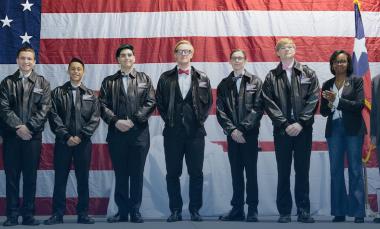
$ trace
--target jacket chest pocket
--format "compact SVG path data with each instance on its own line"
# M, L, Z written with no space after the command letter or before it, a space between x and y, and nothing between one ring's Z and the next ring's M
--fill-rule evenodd
M137 96L140 97L146 94L148 89L149 88L147 83L139 83L137 87Z
M81 106L81 113L84 118L88 119L92 114L92 108L94 101L95 98L91 96L85 95L83 95Z
M203 104L208 104L209 99L208 90L207 88L199 88L199 90L198 90L200 102Z
M253 107L254 100L257 90L258 89L248 89L250 90L246 90L245 95L245 105L247 110L251 110Z
M41 102L43 95L41 92L35 92L35 90L32 94L32 99L34 104L39 104Z

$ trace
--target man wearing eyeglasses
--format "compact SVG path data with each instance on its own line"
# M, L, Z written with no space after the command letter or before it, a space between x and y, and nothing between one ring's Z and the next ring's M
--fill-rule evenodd
M217 90L217 119L227 137L228 149L228 156L230 164L232 178L233 194L231 202L232 208L230 212L218 218L223 221L237 221L258 222L258 194L257 171L258 145L258 138L260 123L263 113L263 107L261 94L262 86L262 82L259 77L248 72L245 68L247 60L245 51L238 49L231 51L230 57L230 61L233 71L219 83ZM247 218L245 218L244 205L244 194L246 190L246 202L248 206L248 211ZM246 183L244 176L245 169Z
M157 106L161 116L165 123L165 127L163 131L165 156L167 175L166 174L168 197L169 195L169 206L171 213L166 222L182 221L182 201L180 185L180 177L182 172L183 158L185 158L190 178L189 191L190 198L189 209L192 221L202 221L199 211L202 205L203 179L203 168L205 141L204 138L206 134L204 123L207 118L212 102L212 98L210 82L205 73L198 70L191 65L191 60L194 53L194 49L191 43L186 40L181 40L175 45L174 52L177 66L161 75L158 83L156 96L157 102Z
M155 94L151 78L143 72L136 71L134 67L135 60L134 47L129 44L124 44L119 47L116 52L116 57L121 69L114 74L105 78L102 83L99 96L101 108L101 117L108 125L107 141L111 159L115 174L116 183L115 192L115 201L118 207L118 214L107 219L108 223L123 222L127 222L130 215L130 221L136 223L143 223L143 219L139 211L142 202L143 174L146 157L149 150L150 142L150 138L148 120L155 108Z
M276 45L276 53L281 61L277 67L269 72L263 84L263 97L267 114L271 118L274 129L273 131L278 175L277 197L276 201L278 210L280 214L278 221L280 223L287 223L291 221L292 198L290 188L290 178L292 161L294 157L295 183L295 189L294 193L298 216L297 221L305 223L313 223L314 219L310 215L309 184L309 174L312 138L312 126L319 99L319 85L317 77L313 70L295 60L296 48L295 44L292 39L284 38L278 41Z

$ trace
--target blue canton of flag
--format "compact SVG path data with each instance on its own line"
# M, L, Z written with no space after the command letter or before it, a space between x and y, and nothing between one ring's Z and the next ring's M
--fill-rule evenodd
M19 48L23 46L30 46L34 48L36 52L36 57L38 62L38 54L40 43L41 13L41 0L1 0L0 3L0 64L12 64L16 63L16 53Z

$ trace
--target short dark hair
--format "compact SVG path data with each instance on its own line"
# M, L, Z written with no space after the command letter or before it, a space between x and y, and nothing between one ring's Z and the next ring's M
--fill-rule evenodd
M132 51L132 52L134 56L134 47L130 44L123 44L121 45L120 45L116 52L115 57L116 55L116 60L120 55L120 54L123 50L128 49Z
M237 52L239 52L243 53L245 59L247 59L245 51L241 49L235 49L231 51L230 55L230 59L231 59L233 54Z
M83 69L85 68L84 64L82 60L76 57L74 57L70 60L68 68L69 66L70 68L70 65L74 62L80 63L82 65Z
M347 51L343 50L337 50L335 51L334 51L330 58L330 70L333 75L335 75L335 70L333 69L333 65L336 60L338 55L343 54L345 54L347 57L347 77L351 76L351 75L353 72L353 67L352 58L350 54Z
M34 54L34 58L36 58L36 54L34 49L30 46L24 46L20 48L19 48L17 52L17 58L18 58L20 53L23 52L32 52Z

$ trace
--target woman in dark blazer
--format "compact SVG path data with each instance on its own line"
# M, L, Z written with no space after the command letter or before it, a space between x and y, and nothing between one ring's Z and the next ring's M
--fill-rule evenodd
M364 185L362 171L362 152L363 140L366 129L361 113L364 106L364 100L363 83L362 79L352 75L353 69L351 56L346 51L338 50L333 53L330 58L330 68L331 72L335 77L325 82L322 87L321 113L324 117L328 116L325 134L328 145L329 151L331 182L331 213L334 217L332 222L342 222L346 220L346 215L355 217L355 223L363 223L365 215L365 202ZM349 186L348 195L345 187L344 170L345 155L348 162Z

